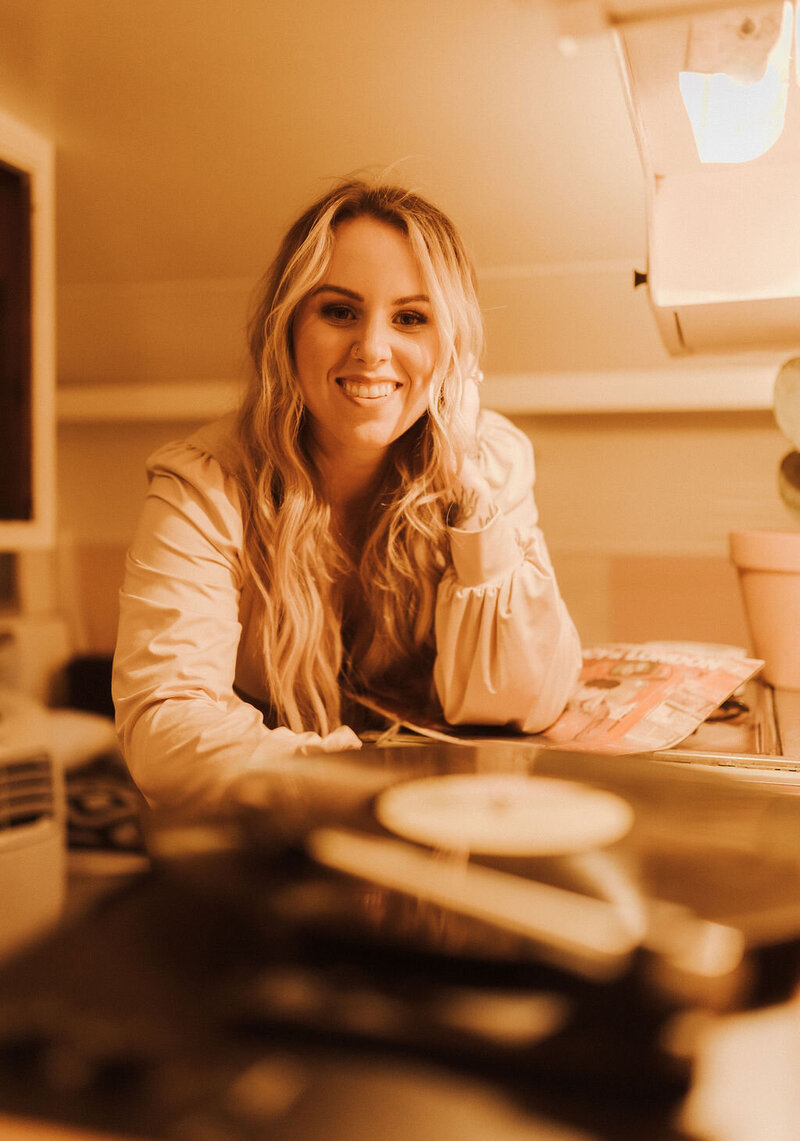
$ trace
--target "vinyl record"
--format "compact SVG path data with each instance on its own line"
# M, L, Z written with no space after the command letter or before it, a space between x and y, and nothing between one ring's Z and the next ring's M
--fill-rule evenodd
M635 815L627 802L617 795L570 781L533 775L492 773L434 776L395 785L379 795L375 807L377 819L388 830L407 839L433 847L496 856L551 856L583 851L612 843L628 833Z

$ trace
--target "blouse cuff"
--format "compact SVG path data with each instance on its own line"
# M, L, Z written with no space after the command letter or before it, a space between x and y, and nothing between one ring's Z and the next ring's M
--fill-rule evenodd
M501 512L497 512L484 527L478 530L467 531L454 527L448 527L451 555L458 582L463 586L475 587L503 576L523 562L523 553L516 540L514 528L509 521Z

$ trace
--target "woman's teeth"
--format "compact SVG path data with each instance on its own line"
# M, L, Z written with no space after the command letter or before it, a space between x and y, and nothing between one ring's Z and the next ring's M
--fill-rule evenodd
M346 394L356 397L365 398L376 398L389 396L394 392L397 386L394 382L386 382L369 384L359 383L343 379L339 381L340 386Z

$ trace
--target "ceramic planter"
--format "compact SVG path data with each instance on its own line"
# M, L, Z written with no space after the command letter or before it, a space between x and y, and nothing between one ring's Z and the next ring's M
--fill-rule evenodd
M779 689L800 690L800 531L778 530L743 530L730 533L730 557L738 571L745 613L754 654L766 662L761 677Z

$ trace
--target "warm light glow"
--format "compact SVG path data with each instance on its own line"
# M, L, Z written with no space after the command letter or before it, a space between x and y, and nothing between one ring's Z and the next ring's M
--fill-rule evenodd
M690 119L701 162L742 163L757 158L767 152L779 138L784 125L788 94L793 22L793 7L790 0L785 0L779 37L769 56L763 77L753 82L744 82L723 72L705 73L694 71L681 71L679 78L681 94Z

